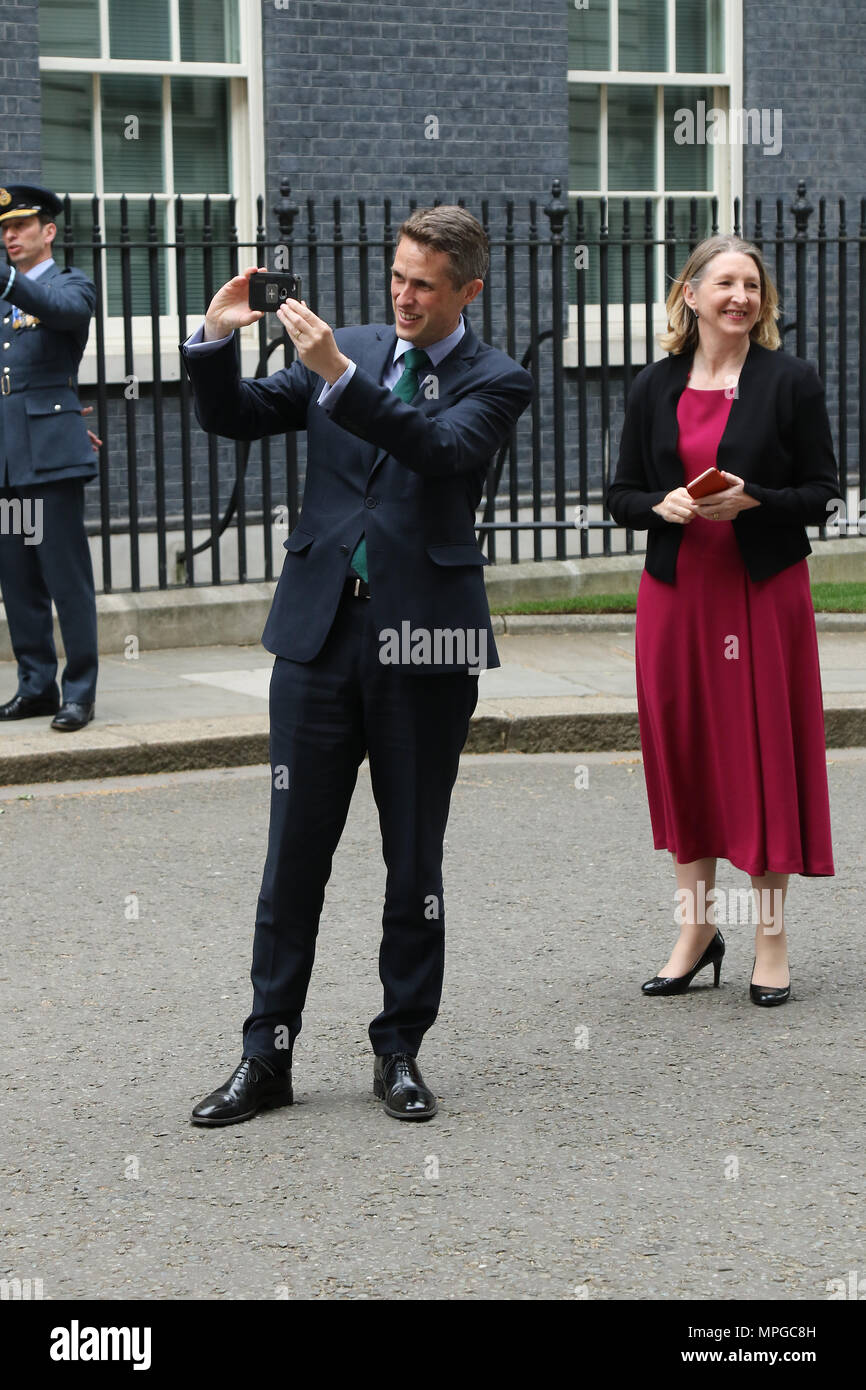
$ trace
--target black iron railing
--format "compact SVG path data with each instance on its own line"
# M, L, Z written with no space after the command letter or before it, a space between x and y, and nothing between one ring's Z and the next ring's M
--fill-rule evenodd
M747 226L737 199L729 225L720 227L718 200L690 200L686 210L672 199L621 199L612 232L607 199L566 200L557 179L546 202L471 205L491 238L491 270L482 295L470 311L476 332L524 363L536 382L532 403L512 437L490 464L477 531L491 558L536 559L634 551L635 535L618 532L602 506L633 375L660 351L653 345L669 284L702 236L729 228L761 245L781 296L784 348L814 361L824 380L851 523L825 534L856 535L859 500L866 491L866 198L860 200L858 226L850 228L845 200L839 199L831 227L826 197L813 209L800 182L793 202L777 199L769 225L760 199ZM267 236L264 198L258 198L254 239L238 237L235 200L174 199L166 240L165 206L150 198L145 240L133 238L127 200L120 199L119 240L103 239L98 198L90 200L91 225L86 229L68 197L61 256L90 271L99 298L93 340L95 383L92 389L101 448L98 503L92 502L88 527L101 538L102 589L208 584L274 578L274 515L293 527L300 511L305 462L303 437L292 434L243 446L203 436L194 418L189 386L178 353L220 283L253 261L300 273L306 302L336 328L350 322L392 321L389 271L401 220L419 201L397 211L387 197L371 212L367 199L354 200L347 225L342 199L334 199L322 224L313 198L300 207L285 182L273 210L275 235ZM266 317L256 325L257 344L246 370L262 375L294 360L289 339ZM118 536L126 539L125 563L116 565Z

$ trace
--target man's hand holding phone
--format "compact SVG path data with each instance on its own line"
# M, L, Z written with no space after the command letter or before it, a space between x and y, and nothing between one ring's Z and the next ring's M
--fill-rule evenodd
M289 335L303 364L324 379L329 385L333 385L350 365L350 359L340 352L329 325L311 311L304 301L287 299L277 311L277 316Z
M292 277L278 274L259 267L249 267L224 285L214 296L206 313L203 332L203 342L214 341L227 337L237 329L250 325L263 317L264 309L250 307L251 301L264 304L273 309L291 339L301 361L331 385L338 379L350 364L350 359L339 351L330 326L311 311L305 302L292 297L290 290L296 290L300 284ZM268 293L269 282L276 286L275 292ZM262 276L262 281L254 280L253 276Z
M263 311L249 308L249 278L257 272L266 273L265 268L252 266L234 277L217 291L208 307L204 322L203 341L215 341L229 335L237 329L247 326L263 318Z

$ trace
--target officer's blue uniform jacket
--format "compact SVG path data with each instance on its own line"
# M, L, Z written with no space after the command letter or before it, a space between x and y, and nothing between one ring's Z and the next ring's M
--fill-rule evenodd
M77 392L77 376L97 298L94 284L77 268L60 269L55 263L35 279L0 264L0 484L23 487L77 477L90 480L97 472L96 458L86 429Z

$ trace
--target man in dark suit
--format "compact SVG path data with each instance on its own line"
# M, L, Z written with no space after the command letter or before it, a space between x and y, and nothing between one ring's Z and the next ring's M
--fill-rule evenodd
M230 1078L193 1109L193 1123L217 1126L251 1118L260 1108L292 1103L291 1057L311 974L318 923L333 855L343 829L360 762L368 752L387 873L380 965L385 1007L369 1027L374 1054L374 1093L396 1119L429 1119L438 1106L415 1061L423 1036L437 1016L444 968L443 839L460 754L477 699L478 670L497 664L474 522L487 465L531 399L532 378L508 357L478 340L461 312L482 290L490 256L486 236L475 218L457 206L417 211L402 225L391 272L395 327L372 325L333 331L302 302L289 301L277 312L298 353L292 366L260 381L241 381L232 332L261 316L248 308L248 270L214 296L203 326L183 348L200 423L207 430L238 440L307 429L307 472L301 517L286 543L287 556L262 641L276 657L270 688L272 786L269 843L257 913L252 963L253 1009L244 1026L243 1059Z
M96 301L95 285L77 268L60 269L50 255L62 202L53 192L30 184L0 188L0 229L9 264L0 266L0 312L2 316L0 386L0 581L13 650L18 664L18 690L12 699L0 706L0 719L9 721L53 713L52 728L65 733L83 728L93 717L98 664L97 625L93 572L84 522L84 485L97 471L77 392L77 375ZM61 699L56 685L57 659L53 635L52 598L57 610L66 656Z

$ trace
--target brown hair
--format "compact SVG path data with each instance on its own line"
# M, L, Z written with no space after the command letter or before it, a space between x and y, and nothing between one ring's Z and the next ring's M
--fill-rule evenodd
M750 333L751 339L767 349L776 350L781 347L781 339L777 324L779 313L777 290L767 270L759 247L736 236L715 236L706 239L695 247L672 286L666 302L668 321L667 332L658 338L661 347L675 354L693 352L698 345L699 337L697 317L686 303L683 291L685 284L693 285L704 277L712 260L720 254L729 252L748 255L756 263L761 289L761 306L758 317Z
M450 277L456 289L475 279L485 280L489 265L489 242L482 226L474 216L458 205L442 205L414 211L399 227L398 238L404 236L434 250L446 252L450 260Z

